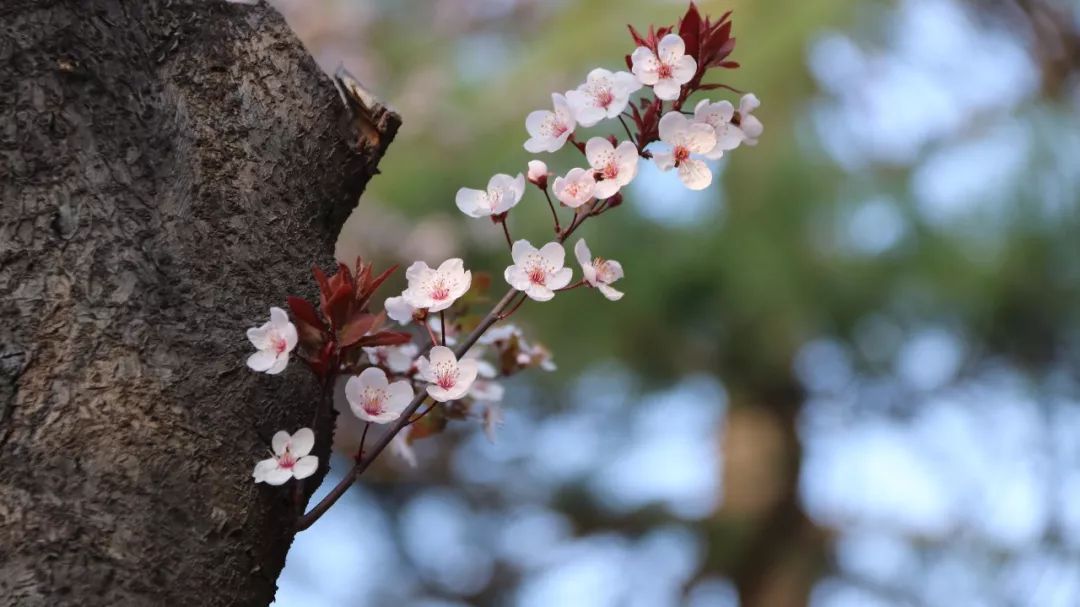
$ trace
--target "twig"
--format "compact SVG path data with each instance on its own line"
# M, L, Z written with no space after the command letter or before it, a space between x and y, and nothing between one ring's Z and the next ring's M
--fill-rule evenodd
M365 424L357 454L357 458L359 459L363 457L363 449L366 441L366 437L371 423L366 421Z
M426 392L419 392L393 425L380 439L368 457L360 459L328 494L307 513L297 519L296 526L297 531L305 530L315 523L329 508L333 506L356 480L389 445L397 434L410 423L410 420L427 397ZM501 313L521 291L510 289L495 305L468 336L462 341L454 351L456 357L460 359L493 324L501 319ZM566 230L557 237L558 242L562 243L588 218L588 213L580 214L581 222L576 219ZM515 307L520 306L525 297Z
M505 217L500 223L501 223L503 230L508 246L512 248L512 240Z
M422 412L411 419L409 421L406 425L410 425L417 422L425 416L437 406L439 402L433 401L429 407Z
M551 211L553 217L556 235L561 231L561 227L559 219L554 205L552 201L548 192L547 188L544 188L543 192L547 200L548 205Z
M634 137L631 132L622 115L620 114L618 117L619 121L622 125L630 141L632 142L634 141Z
M445 309L440 312L441 338L441 345L446 346L446 337L447 333L445 315Z

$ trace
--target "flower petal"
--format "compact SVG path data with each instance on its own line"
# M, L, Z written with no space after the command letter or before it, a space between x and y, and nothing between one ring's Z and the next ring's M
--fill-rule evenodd
M258 372L265 372L272 368L276 361L277 357L272 351L266 350L261 350L249 356L246 362L247 366L251 369Z
M680 36L676 34L667 34L658 43L657 48L659 59L665 63L672 63L678 60L685 55L685 46L684 42Z
M284 454L286 448L289 444L291 437L289 433L283 430L275 433L272 438L271 443L273 453L278 456Z
M429 355L431 365L436 366L449 364L450 365L457 365L458 363L457 358L451 349L444 346L438 345L431 348Z
M607 139L602 137L593 137L586 142L585 151L586 158L592 168L599 170L614 158L615 149Z
M359 386L362 388L373 388L382 389L386 388L389 384L386 374L383 370L377 367L368 367L361 372L358 377ZM348 388L348 383L346 387Z
M673 63L672 79L677 83L681 85L685 84L693 78L697 69L697 64L693 57L685 55Z
M392 383L387 387L388 397L386 405L387 411L399 414L410 404L415 395L414 391L410 383L404 380L400 380Z
M523 269L516 265L512 265L507 267L504 273L504 277L507 283L512 287L520 291L524 291L528 289L530 284L529 278Z
M692 153L705 153L709 152L715 147L716 141L716 137L715 130L707 124L697 123L691 123L685 135L684 144Z
M262 480L269 485L278 486L282 485L289 481L294 476L291 470L275 465L273 469L266 470Z
M598 288L603 295L610 301L617 301L621 299L624 295L624 293L615 289L611 286L602 284Z
M593 193L596 198L602 200L610 197L617 193L620 187L619 181L612 179L610 180L603 180L596 182Z
M554 290L566 287L572 279L572 268L563 268L553 273L547 282L547 288Z
M270 322L273 327L280 330L285 328L289 323L289 318L287 313L282 308L276 307L270 307Z
M671 111L662 116L658 124L659 136L665 142L672 143L681 136L688 129L688 119L678 111Z
M544 260L554 268L560 268L564 266L565 262L565 251L562 244L553 241L546 244L539 250L539 254L544 258Z
M536 248L532 246L530 242L524 239L519 239L512 244L511 255L513 260L516 265L522 265L523 261L527 259L529 255L534 254L538 252Z
M663 100L674 100L678 98L681 87L677 82L672 79L661 79L656 82L653 87L654 92L657 98Z
M315 439L314 432L309 428L301 428L292 435L290 442L290 446L292 454L297 457L301 457L309 454L313 448Z
M554 292L549 288L545 286L533 284L530 283L524 291L528 297L536 301L550 301L554 296Z
M318 467L318 458L315 456L310 455L299 458L294 465L292 471L293 475L298 479L303 479L309 477L314 474Z
M265 478L270 472L278 467L278 463L276 458L270 458L259 461L255 466L252 475L255 482L265 482Z
M655 54L648 47L637 47L631 55L632 71L642 84L647 85L654 85L658 80L659 61L657 59Z
M270 348L269 331L271 326L270 323L266 323L258 328L251 328L247 329L246 334L250 342L256 349L263 350Z
M687 187L692 190L700 190L709 186L712 180L712 175L710 169L703 161L691 158L682 162L678 168L678 173L680 178Z
M457 191L455 198L455 202L458 209L468 216L476 218L491 215L488 196L486 192L480 190L462 187Z
M287 366L289 359L289 355L286 353L281 353L275 357L274 361L270 368L265 371L268 374L275 375L281 373Z

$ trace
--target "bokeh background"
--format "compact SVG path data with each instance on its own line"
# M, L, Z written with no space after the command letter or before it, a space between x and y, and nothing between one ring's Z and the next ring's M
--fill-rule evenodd
M388 457L315 526L298 536L280 581L277 606L727 607L732 606L1080 606L1080 195L1080 7L1051 0L798 0L730 0L699 3L714 15L733 8L739 69L719 75L724 82L760 96L765 133L757 148L740 148L719 163L713 188L689 193L673 178L644 165L623 206L582 228L594 252L623 262L625 299L614 304L585 289L521 308L517 322L553 350L559 370L516 375L506 386L505 421L492 445L474 422L417 443L419 468ZM499 274L508 262L500 230L457 213L452 198L460 186L482 187L492 173L525 171L524 115L549 105L550 92L574 88L592 66L619 69L633 46L624 25L671 24L686 4L640 0L274 0L327 71L342 63L405 118L402 130L340 238L339 255L395 262L463 256L469 267ZM532 189L510 219L514 235L542 242L550 235L546 204ZM581 160L569 150L544 158L560 173ZM349 465L342 457L319 494Z

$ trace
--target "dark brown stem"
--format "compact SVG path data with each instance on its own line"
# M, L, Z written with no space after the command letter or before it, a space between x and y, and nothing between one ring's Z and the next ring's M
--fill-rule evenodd
M528 297L528 296L523 294L521 298L511 309L506 312L499 315L498 319L503 320L509 317L516 312Z
M555 289L555 292L569 291L570 290L586 285L586 280L582 279L577 282L567 286L559 289Z
M500 223L501 223L506 240L509 247L512 248L512 240L505 217Z
M441 345L446 346L446 336L447 332L445 316L445 310L441 311L440 312L441 340Z
M618 116L619 121L622 125L630 141L633 142L635 139L624 119L622 115Z
M546 187L543 192L547 200L548 205L551 211L553 218L556 235L561 231L561 227L559 219L554 205L552 201Z
M370 422L366 422L363 430L361 439L359 447L357 453L357 459L362 459L364 446L366 441L366 437L371 424Z
M409 421L407 425L410 425L417 422L425 416L436 407L440 403L433 401L429 407L422 412L411 419Z

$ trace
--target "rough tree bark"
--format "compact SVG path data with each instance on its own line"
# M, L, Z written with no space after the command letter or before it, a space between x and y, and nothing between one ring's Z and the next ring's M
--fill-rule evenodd
M292 537L290 492L253 485L250 474L274 431L310 425L318 389L298 363L276 378L247 371L244 328L265 322L270 305L283 305L286 293L310 294L310 263L328 262L340 223L352 208L399 124L395 114L384 114L377 144L354 130L339 95L272 9L200 0L7 0L0 5L0 605L267 605ZM307 494L323 479L329 445L324 441L315 448L325 465L306 486Z

